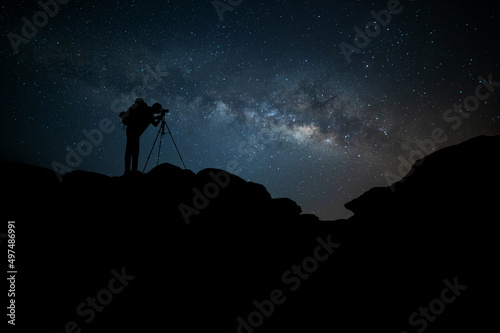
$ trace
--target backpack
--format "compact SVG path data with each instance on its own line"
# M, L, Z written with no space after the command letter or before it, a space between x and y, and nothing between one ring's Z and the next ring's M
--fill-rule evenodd
M128 111L126 112L121 112L119 115L119 116L121 119L122 124L125 126L127 126L129 123L129 118L128 118L130 114L130 112Z
M138 116L140 111L144 105L140 105L142 104L140 103L135 102L126 112L122 112L118 115L121 119L123 125L127 126L137 121Z

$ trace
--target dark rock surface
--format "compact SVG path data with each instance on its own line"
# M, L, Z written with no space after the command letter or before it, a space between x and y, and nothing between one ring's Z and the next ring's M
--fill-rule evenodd
M495 327L498 310L498 244L499 162L497 157L500 137L479 137L458 145L440 150L417 162L411 174L391 187L373 189L345 205L356 214L348 220L326 222L301 212L301 208L290 199L273 199L264 186L249 182L220 170L206 169L197 174L168 164L161 165L147 173L114 178L81 170L66 174L60 183L54 172L41 168L6 162L0 163L4 193L2 208L4 219L16 221L16 260L18 264L17 320L20 328L49 332L93 332L173 330L187 332L360 332L370 330L421 332L485 331L487 327Z

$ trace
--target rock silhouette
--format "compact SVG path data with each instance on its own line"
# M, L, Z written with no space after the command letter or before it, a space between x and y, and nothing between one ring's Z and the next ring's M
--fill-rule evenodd
M83 171L67 173L60 182L54 172L42 168L6 162L0 164L5 193L2 208L7 219L16 220L17 254L19 277L17 298L18 328L32 328L48 332L93 332L162 330L226 332L360 332L374 329L395 332L437 332L480 331L493 326L498 312L497 287L498 236L496 230L500 163L496 155L500 141L498 137L476 137L459 145L442 149L417 162L412 173L393 186L373 189L345 205L355 214L350 219L326 222L306 213L291 199L274 199L263 186L216 169L205 169L196 174L169 164L160 165L146 174L111 177Z

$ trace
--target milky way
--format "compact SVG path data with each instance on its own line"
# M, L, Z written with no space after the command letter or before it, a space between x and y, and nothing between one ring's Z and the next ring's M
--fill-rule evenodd
M116 176L122 175L126 137L117 114L132 104L136 97L143 97L150 106L157 101L170 110L167 121L187 167L195 172L208 167L230 170L244 179L264 184L273 197L289 197L297 201L306 213L315 213L323 219L345 218L350 214L342 205L374 186L386 186L402 175L397 171L402 159L410 160L413 152L439 128L447 139L428 149L439 149L481 134L500 134L497 92L493 91L472 113L452 113L461 119L460 129L445 114L473 94L482 78L500 81L499 65L498 16L492 0L477 4L466 1L353 1L115 1L111 2L74 0L67 3L24 1L2 6L2 69L1 158L53 168L55 162L61 170L80 169ZM169 137L165 137L160 162L182 165ZM152 127L141 138L140 165L144 163L158 131ZM68 151L83 152L78 158L67 160ZM93 132L94 145L81 146L82 141L91 141ZM355 51L346 56L345 44ZM102 138L94 134L104 126ZM387 7L393 11L388 20Z

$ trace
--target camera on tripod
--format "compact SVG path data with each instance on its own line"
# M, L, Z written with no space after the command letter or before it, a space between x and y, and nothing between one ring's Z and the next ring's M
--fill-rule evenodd
M156 110L160 109L160 111L153 112L156 114L159 113L161 118L161 125L159 129L154 142L143 169L143 174L145 171L147 166L158 139L160 136L160 141L158 150L157 161L156 165L158 166L160 158L161 149L163 140L163 136L167 133L169 134L172 140L174 146L176 150L185 169L186 167L182 157L171 132L168 126L164 117L166 113L169 113L169 109L163 109L159 103L155 103L153 106Z

